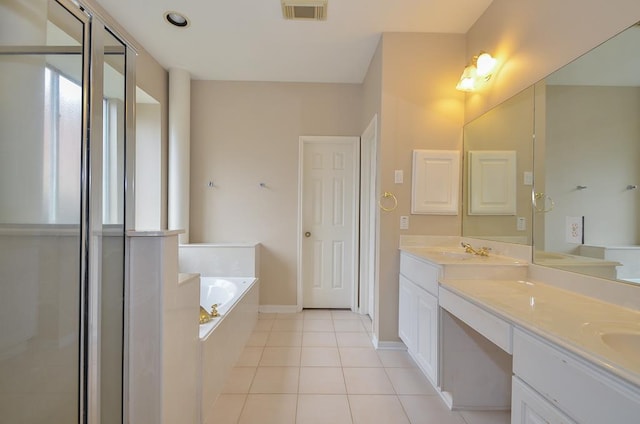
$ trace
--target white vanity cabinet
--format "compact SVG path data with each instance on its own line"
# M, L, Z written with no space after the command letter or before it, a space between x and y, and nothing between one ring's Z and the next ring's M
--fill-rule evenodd
M402 275L399 276L399 336L406 346L409 352L414 352L416 345L417 321L417 310L416 293L418 289L413 283Z
M400 259L399 296L399 335L407 347L409 353L414 359L425 375L430 379L434 386L438 386L438 301L437 297L439 268L408 254L403 252Z
M512 424L537 423L575 423L586 424L615 423L640 423L640 390L622 380L599 369L559 347L517 328L514 333L513 372Z
M512 388L512 401L511 424L574 424L576 423L565 415L558 409L518 378L514 376Z

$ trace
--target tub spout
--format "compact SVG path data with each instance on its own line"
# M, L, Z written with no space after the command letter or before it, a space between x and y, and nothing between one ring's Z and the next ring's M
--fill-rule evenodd
M212 315L208 312L201 306L200 307L200 315L199 322L200 324L204 324L210 322L212 319Z

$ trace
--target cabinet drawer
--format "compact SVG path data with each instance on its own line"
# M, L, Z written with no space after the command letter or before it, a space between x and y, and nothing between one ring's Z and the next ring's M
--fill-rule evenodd
M512 332L511 325L505 321L475 305L459 296L441 287L439 293L439 305L461 320L488 339L507 353L512 353Z
M405 253L401 253L400 262L400 273L419 287L421 287L437 297L438 291L439 267L427 263Z
M557 424L577 424L565 415L545 399L514 375L512 387L512 401L511 424L534 424L538 423Z
M640 412L640 392L614 377L592 366L587 362L520 330L516 330L514 335L513 364L515 374L548 400L553 405L581 424L622 423L639 422Z

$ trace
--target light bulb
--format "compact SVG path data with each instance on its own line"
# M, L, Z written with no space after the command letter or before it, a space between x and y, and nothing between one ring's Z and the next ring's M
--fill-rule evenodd
M478 56L476 61L477 73L478 77L485 77L490 76L494 68L496 63L496 59L492 58L491 54L483 53Z
M475 87L475 83L477 71L476 66L470 65L465 68L457 85L456 88L461 91L473 91Z

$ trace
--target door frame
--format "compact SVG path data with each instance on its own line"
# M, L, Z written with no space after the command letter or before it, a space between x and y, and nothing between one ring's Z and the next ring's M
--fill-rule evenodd
M352 241L354 248L352 253L353 271L353 281L350 310L356 311L358 307L359 285L359 237L360 195L360 137L358 136L299 136L299 143L298 170L298 208L297 233L297 311L303 310L303 299L304 289L302 267L303 221L304 168L304 149L306 144L317 144L346 139L350 139L350 142L354 144L355 149L354 160L354 177L355 195L353 196L352 205L354 209L353 218L353 226Z
M379 210L377 206L378 169L378 117L376 113L361 136L360 186L359 261L359 304L358 313L365 315L369 315L373 321L375 317L376 290L378 277L378 269L377 265L379 252L378 235ZM367 172L369 178L367 182Z

